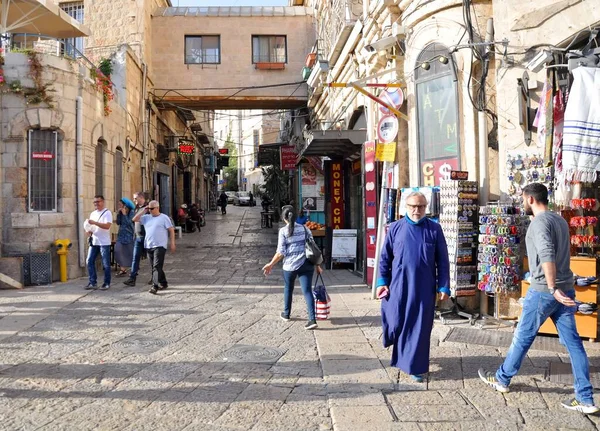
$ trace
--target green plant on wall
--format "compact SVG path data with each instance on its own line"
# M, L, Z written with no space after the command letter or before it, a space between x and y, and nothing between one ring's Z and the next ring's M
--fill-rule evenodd
M42 78L43 66L39 58L38 53L32 50L20 51L28 57L29 69L29 75L33 82L34 87L24 87L19 79L7 83L2 66L4 62L3 52L0 52L0 86L8 83L6 92L23 95L27 105L44 103L50 108L54 108L54 97L50 94L55 91L50 83L44 83Z
M113 86L112 82L110 78L113 71L112 60L105 58L101 59L97 68L91 70L91 76L95 81L96 89L102 92L103 97L104 115L108 116L112 111L109 105L109 102L114 99Z

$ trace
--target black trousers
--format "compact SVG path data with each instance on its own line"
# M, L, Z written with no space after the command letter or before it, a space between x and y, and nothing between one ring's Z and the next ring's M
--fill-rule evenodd
M152 265L152 278L153 286L156 287L163 286L163 287L168 285L165 274L163 270L164 260L166 253L166 248L160 247L155 247L157 248L147 249L149 259Z

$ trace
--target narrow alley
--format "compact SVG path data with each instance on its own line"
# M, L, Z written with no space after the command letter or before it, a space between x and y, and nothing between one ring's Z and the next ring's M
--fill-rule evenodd
M296 288L291 322L279 319L282 300L281 269L264 278L260 269L275 250L277 229L260 229L260 209L229 206L227 216L209 212L205 229L177 240L177 253L168 253L166 265L169 289L155 296L147 293L148 286L125 287L116 279L109 291L84 291L85 279L15 291L2 291L0 298L2 360L0 366L0 429L7 430L331 430L524 429L597 429L598 418L561 410L558 400L571 389L543 378L549 361L566 361L566 353L532 350L511 393L504 395L487 391L475 373L481 364L498 363L506 349L445 341L451 327L435 323L432 344L432 368L427 382L418 385L388 366L390 353L381 347L379 304L369 299L369 290L349 271L325 271L325 281L332 297L332 320L320 322L317 331L304 331L306 313L300 289ZM600 366L600 350L586 343L593 365ZM145 261L141 271L149 272Z

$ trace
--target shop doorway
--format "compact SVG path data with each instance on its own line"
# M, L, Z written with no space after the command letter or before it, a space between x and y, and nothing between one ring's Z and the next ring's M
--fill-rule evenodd
M156 173L157 177L156 184L158 189L158 193L154 195L157 201L158 200L161 210L161 212L170 216L171 216L170 188L170 176L162 173Z
M184 172L183 175L183 203L190 205L192 203L192 176L191 172Z

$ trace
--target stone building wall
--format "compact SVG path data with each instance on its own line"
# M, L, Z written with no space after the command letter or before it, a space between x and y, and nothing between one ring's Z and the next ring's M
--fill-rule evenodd
M241 82L246 86L299 82L306 55L314 45L314 33L311 16L283 17L272 16L238 17L170 17L154 16L152 20L152 69L156 87L160 89L174 89L185 95L195 95L211 96L218 100L231 95L232 90L216 91L183 91L182 89L210 87L239 87ZM252 61L252 35L287 35L287 62L284 70L257 70ZM221 64L185 64L185 35L220 35ZM306 86L300 85L280 88L270 88L243 91L240 96L250 99L255 96L300 97L306 95Z
M512 152L522 153L535 151L539 153L543 150L537 147L537 133L533 133L531 146L527 146L524 141L524 132L519 123L518 96L519 98L517 79L522 77L524 72L528 73L531 82L537 81L537 88L529 91L533 101L531 108L536 108L547 70L543 69L537 73L527 70L525 66L545 45L552 45L566 47L581 30L586 41L589 34L588 29L600 23L600 2L569 2L574 5L564 8L556 8L556 0L542 0L535 3L523 2L515 0L494 0L494 23L496 40L508 39L510 45L506 59L497 55L499 66L496 80L497 94L497 108L499 116L499 145L501 157L498 161L501 193L505 194L509 186L508 173L506 169L506 157ZM539 49L529 49L533 46L542 44Z
M109 117L104 116L102 94L97 91L87 70L84 77L80 76L78 64L59 57L39 55L44 68L44 79L53 84L55 104L52 109L45 104L27 105L20 94L6 93L0 94L2 168L0 172L2 187L2 254L6 256L25 253L51 250L53 255L54 279L58 278L58 260L51 246L54 239L69 238L73 244L68 260L69 278L81 276L83 272L79 266L78 235L77 206L76 134L76 98L80 93L83 99L83 170L84 218L88 217L93 208L92 200L95 193L95 148L99 140L106 142L105 163L106 176L104 193L108 208L113 210L114 194L114 155L116 147L124 145L126 134L126 113L117 103L112 103L113 112ZM57 155L58 169L58 212L34 212L28 210L28 133L29 129L56 130L61 138ZM6 53L4 71L7 82L20 78L24 87L30 84L23 77L30 73L27 55L16 53ZM123 191L129 193L129 181L124 177Z

